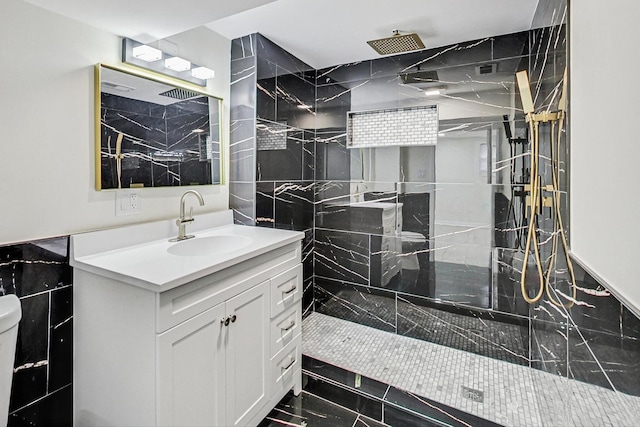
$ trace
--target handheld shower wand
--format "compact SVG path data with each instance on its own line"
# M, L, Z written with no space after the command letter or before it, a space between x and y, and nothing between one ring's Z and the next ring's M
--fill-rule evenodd
M530 190L529 201L530 210L529 213L529 221L525 246L523 264L521 275L521 291L524 298L529 304L534 303L540 300L544 291L544 275L542 270L538 238L536 230L536 223L535 219L540 209L540 196L539 192L540 180L538 168L539 156L539 124L534 118L534 107L529 85L529 79L526 71L520 71L516 75L524 111L526 116L526 120L529 125L531 140L530 176L529 185ZM532 298L529 297L526 289L526 281L527 267L532 245L534 251L536 268L538 273L539 287L536 295Z
M540 300L546 288L546 293L552 303L558 306L569 308L573 306L576 296L576 286L574 269L568 251L568 245L562 221L559 180L560 170L560 143L566 108L567 73L565 68L563 84L563 89L557 112L549 112L535 113L530 88L529 79L526 71L519 71L516 75L524 111L530 128L531 141L530 204L529 224L521 277L521 291L524 299L529 303L534 303ZM554 213L554 227L551 253L545 274L543 274L538 238L536 230L536 219L541 210L542 194L543 188L550 189L552 194L551 203ZM564 304L558 301L551 292L551 274L557 261L558 241L560 236L570 277L570 283L572 295L568 303ZM540 123L551 123L551 155L552 185L542 187L542 179L539 173L540 141ZM526 287L526 278L527 268L531 246L533 247L538 275L539 289L533 298L529 298ZM555 130L557 125L557 138Z

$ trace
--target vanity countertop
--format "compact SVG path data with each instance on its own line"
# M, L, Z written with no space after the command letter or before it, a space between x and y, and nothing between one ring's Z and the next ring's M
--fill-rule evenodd
M70 263L72 267L144 288L156 292L162 292L219 271L291 243L299 242L305 236L302 232L237 225L232 224L232 211L224 211L215 213L196 215L194 224L190 224L187 231L197 237L181 242L172 242L168 240L178 234L175 220L160 221L71 235ZM190 244L196 240L205 240L217 236L224 236L222 242L244 241L249 243L237 249L226 249L222 252L206 253L206 249L192 255L185 256L172 254L177 245Z

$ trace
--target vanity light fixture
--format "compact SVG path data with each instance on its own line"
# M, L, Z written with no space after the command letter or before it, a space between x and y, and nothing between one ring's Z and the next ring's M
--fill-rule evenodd
M132 49L133 55L134 57L142 60L148 62L153 62L162 59L162 51L147 45L140 45Z
M136 41L128 38L123 38L122 47L122 63L129 64L168 76L173 77L201 86L206 87L208 79L214 78L214 70L192 63L188 60L177 56L177 50L170 52L159 49Z
M206 67L196 67L191 70L191 75L194 77L199 78L205 80L210 79L215 77L215 71Z
M178 72L190 70L191 66L190 61L184 59L176 56L165 59L164 61L165 67Z
M308 109L312 108L312 106L307 104L301 104L297 105L297 108L302 109Z

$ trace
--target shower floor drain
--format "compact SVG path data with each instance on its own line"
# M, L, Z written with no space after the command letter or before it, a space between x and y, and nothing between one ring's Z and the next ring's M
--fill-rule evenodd
M482 391L463 386L461 386L462 390L462 396L468 399L479 403L483 403L484 399L484 392Z

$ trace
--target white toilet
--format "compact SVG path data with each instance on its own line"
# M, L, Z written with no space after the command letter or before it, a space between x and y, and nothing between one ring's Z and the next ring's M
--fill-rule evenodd
M13 375L14 361L18 329L18 323L21 318L21 307L19 299L14 295L7 295L0 297L0 426L6 426L7 422L12 379Z

